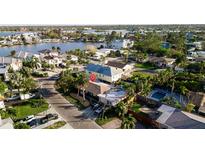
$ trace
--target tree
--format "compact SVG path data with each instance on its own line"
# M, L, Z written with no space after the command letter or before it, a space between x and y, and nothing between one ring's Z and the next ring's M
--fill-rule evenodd
M129 115L125 117L122 121L121 128L126 129L134 129L137 121L136 120L134 117L129 114Z
M122 119L126 116L124 115L127 114L128 110L128 105L122 101L118 103L115 110L119 117L121 117Z
M31 91L31 90L36 88L37 86L35 81L32 77L26 78L28 77L25 77L22 82L21 85L22 83L21 88L22 86L22 92L25 94Z
M23 76L24 77L30 77L31 75L31 69L28 67L23 66L20 70L20 72Z
M16 51L14 50L13 49L10 53L10 54L11 57L15 57L16 55Z
M190 112L194 111L194 109L195 105L191 102L189 102L186 106L185 110L188 112Z
M147 58L147 54L143 52L135 52L134 51L133 56L135 56L136 60L141 63Z
M75 83L77 85L78 91L78 96L79 94L79 90L82 89L83 93L83 98L85 101L85 90L87 86L89 80L88 79L86 73L79 73L77 76Z
M88 51L91 56L95 55L95 54L97 50L97 48L95 46L91 45L87 45L85 49L87 50L85 51Z
M56 49L59 54L61 52L61 48L60 47L56 47L58 48Z
M6 84L7 83L5 83L0 80L0 96L4 94L8 88Z
M18 122L14 124L14 128L17 129L30 129L30 126L25 123L20 123Z

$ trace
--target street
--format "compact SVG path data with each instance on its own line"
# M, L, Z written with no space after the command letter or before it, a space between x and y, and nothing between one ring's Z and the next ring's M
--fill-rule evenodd
M55 81L53 81L46 79L42 79L38 81L41 82L41 91L43 96L48 102L64 119L72 128L77 129L101 129L101 127L95 123L95 122L90 119L85 117L83 114L83 112L79 111L77 107L67 101L60 93L56 91L54 87Z

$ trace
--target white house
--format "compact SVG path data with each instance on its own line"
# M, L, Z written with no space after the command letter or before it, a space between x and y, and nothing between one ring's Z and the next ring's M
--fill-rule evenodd
M14 71L18 70L22 68L22 60L17 58L9 57L0 57L0 65L11 66L12 67Z
M122 48L129 48L133 46L134 45L134 41L132 41L128 39L124 39L122 43Z
M78 57L74 55L71 55L71 59L70 60L74 62L77 62L78 61Z
M133 68L134 67L128 64L117 61L109 61L104 65L106 65L115 69L118 70L120 69L123 73L123 75L128 75L132 72Z
M88 64L86 68L86 72L89 74L93 73L94 74L96 75L97 79L99 79L110 83L115 82L122 78L123 72L121 69L116 69L112 67L106 66L95 64Z

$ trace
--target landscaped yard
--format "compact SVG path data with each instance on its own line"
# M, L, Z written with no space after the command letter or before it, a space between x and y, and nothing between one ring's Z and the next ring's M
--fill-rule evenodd
M95 121L97 124L101 126L113 120L113 117L109 118L97 118Z
M86 108L87 107L83 105L80 101L69 95L65 96L64 96L70 103L75 105L79 110L82 110Z
M53 124L43 129L57 129L62 127L67 123L64 121L59 121L57 122L56 122Z
M151 64L147 63L138 63L134 65L136 66L135 67L143 69L150 70L156 69L156 67Z
M12 117L15 119L21 119L26 117L27 116L31 115L35 115L44 111L48 109L48 104L45 100L35 99L29 99L31 100L26 101L19 105L14 106L13 109L16 110L16 116Z

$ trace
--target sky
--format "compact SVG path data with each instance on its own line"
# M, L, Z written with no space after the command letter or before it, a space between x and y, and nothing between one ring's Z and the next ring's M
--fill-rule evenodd
M44 24L68 24L72 25L93 24L205 24L204 9L204 4L203 0L160 0L102 0L104 1L96 0L30 0L9 0L3 1L1 0L0 5L1 5L0 14L0 25L8 25L35 24L39 25Z

